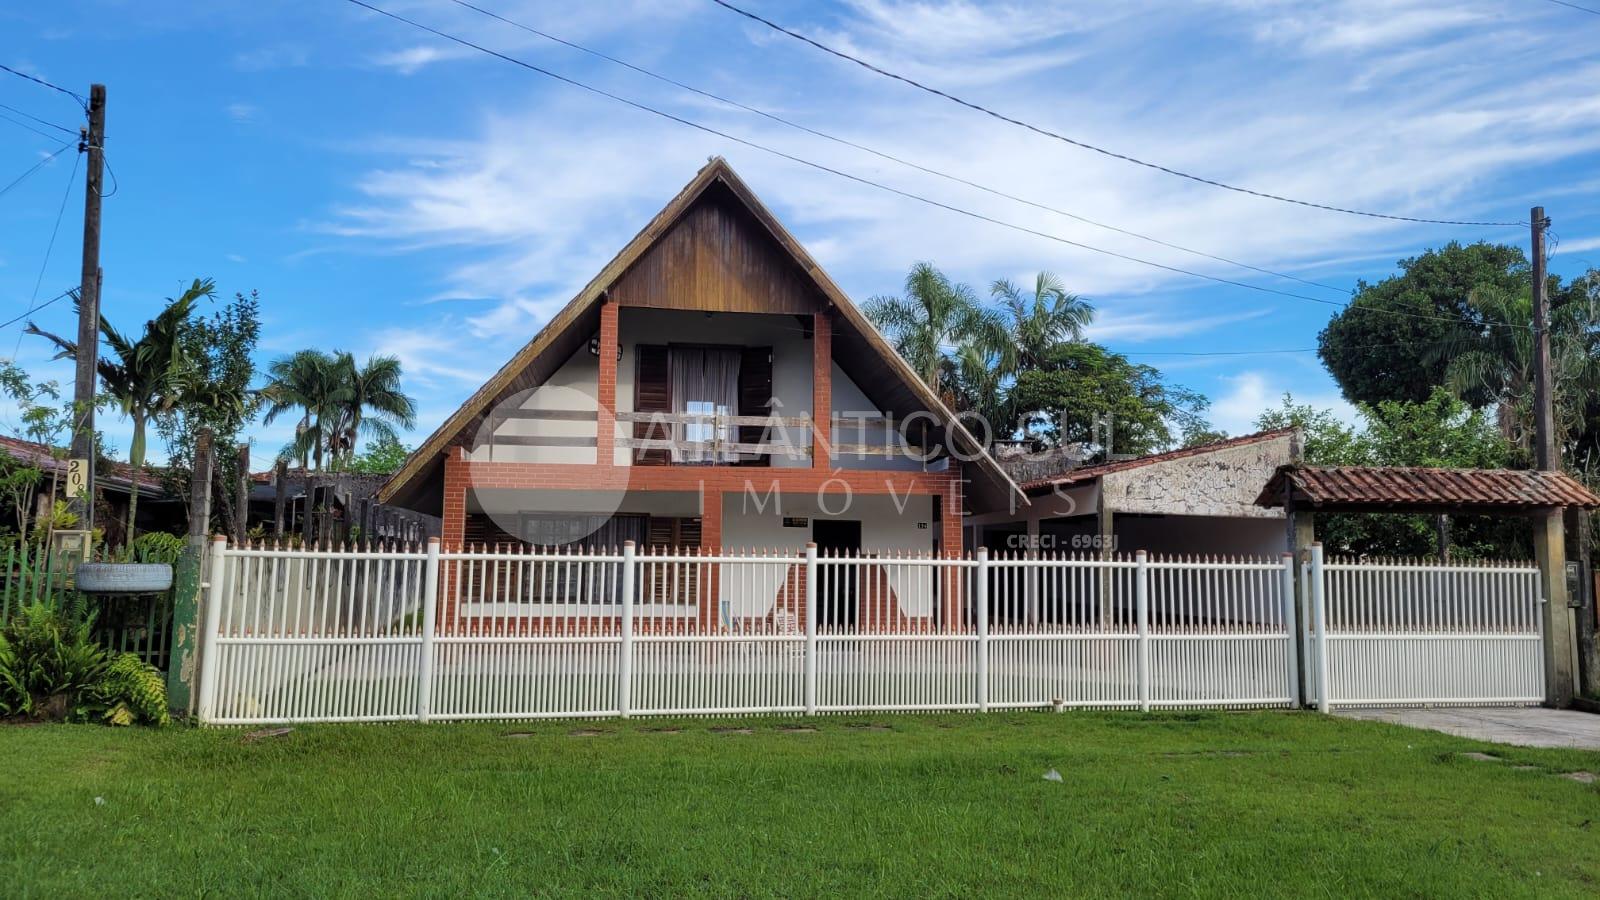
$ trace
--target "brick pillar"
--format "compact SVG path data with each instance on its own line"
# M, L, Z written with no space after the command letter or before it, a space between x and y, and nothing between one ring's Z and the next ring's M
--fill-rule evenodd
M616 394L619 333L617 304L605 300L601 306L601 314L599 334L599 367L598 374L596 438L597 464L603 466L614 466Z
M829 311L814 313L813 320L813 388L812 415L813 420L812 439L813 469L829 469L832 463L826 448L831 442L831 415L832 321Z
M959 469L953 461L951 466L956 469L945 493L935 498L935 502L940 503L941 521L941 554L950 558L961 557L963 548L963 484L960 478ZM950 574L945 593L945 607L943 617L947 631L961 630L964 620L963 612L966 604L965 589L969 579L962 575L967 570L948 570Z
M441 537L441 548L444 552L461 551L464 541L466 495L470 480L463 447L448 447L444 462L444 480ZM457 623L455 563L442 560L438 598L439 607L436 613L438 633L447 634L454 633Z
M723 547L723 493L721 488L702 485L701 553L707 555L720 555ZM704 565L701 572L703 583L701 587L700 620L703 630L708 633L721 629L720 565Z

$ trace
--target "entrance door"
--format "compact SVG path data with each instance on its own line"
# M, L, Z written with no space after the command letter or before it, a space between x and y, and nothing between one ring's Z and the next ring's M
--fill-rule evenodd
M858 560L861 546L861 524L859 520L831 520L813 519L813 540L817 546L819 558L848 557L852 562L819 566L819 581L817 593L819 625L854 627L857 621L857 604Z

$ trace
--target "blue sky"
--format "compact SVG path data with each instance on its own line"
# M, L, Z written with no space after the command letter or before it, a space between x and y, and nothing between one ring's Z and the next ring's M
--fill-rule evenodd
M264 310L263 360L307 345L400 355L420 407L419 440L541 326L712 155L725 155L854 298L896 291L910 263L925 258L975 287L1048 268L1100 308L1093 336L1212 398L1214 423L1237 434L1282 393L1338 408L1337 391L1312 354L1188 357L1166 354L1311 347L1331 307L1167 273L943 212L664 121L439 40L337 0L279 3L70 0L0 9L0 62L85 93L91 80L109 85L107 154L118 185L104 211L105 312L130 329L195 276L215 278L222 292L260 290ZM750 8L888 67L1078 138L1209 177L1305 199L1422 217L1516 221L1543 202L1559 239L1551 269L1569 278L1600 262L1600 57L1600 18L1537 0L1426 2L961 3L864 0L832 4L745 0ZM1527 242L1526 229L1448 228L1348 217L1223 192L1075 149L961 109L776 35L705 0L571 3L477 0L501 15L810 126L1020 196L1176 243L1342 288L1391 274L1396 260L1452 239ZM440 0L373 0L377 4L498 50L783 151L1039 231L1236 280L1339 300L1341 295L1179 253L920 174L628 72ZM83 195L70 150L0 199L0 306L8 319L77 282ZM80 114L70 99L0 72L0 103L73 127ZM60 144L0 120L0 185ZM70 370L16 324L0 331L0 354L70 383ZM283 423L254 431L259 466L286 440ZM71 310L62 302L35 316L45 329L71 330ZM68 204L48 265L44 251L63 196ZM105 423L125 449L126 424Z

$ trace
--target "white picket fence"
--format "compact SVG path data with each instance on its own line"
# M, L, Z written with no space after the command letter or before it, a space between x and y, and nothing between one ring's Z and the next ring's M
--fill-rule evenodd
M1295 702L1297 680L1292 574L1286 560L1021 558L837 557L806 555L664 555L643 552L567 553L426 550L339 552L229 547L218 541L208 582L200 705L202 721L219 724L456 719L1078 707L1289 706Z
M1441 564L1418 561L1323 561L1320 546L1313 548L1307 581L1312 588L1312 693L1323 710L1339 706L1533 704L1545 698L1542 604L1539 569L1531 563L1488 562Z
M1324 562L1317 547L1302 572L1310 621L1300 621L1292 560L1121 557L963 558L730 554L584 553L422 549L346 552L213 545L202 656L200 717L214 724L356 721L1036 708L1278 707L1299 705L1302 659L1306 661L1306 702L1320 706L1538 702L1544 694L1538 571L1528 564L1435 565L1418 562Z

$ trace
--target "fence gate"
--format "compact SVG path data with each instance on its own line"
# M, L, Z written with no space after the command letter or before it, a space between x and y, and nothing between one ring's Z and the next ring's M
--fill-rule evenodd
M1309 691L1325 712L1330 706L1537 704L1544 699L1543 605L1538 567L1530 562L1459 563L1323 561L1321 548L1314 546L1307 579L1311 592Z

